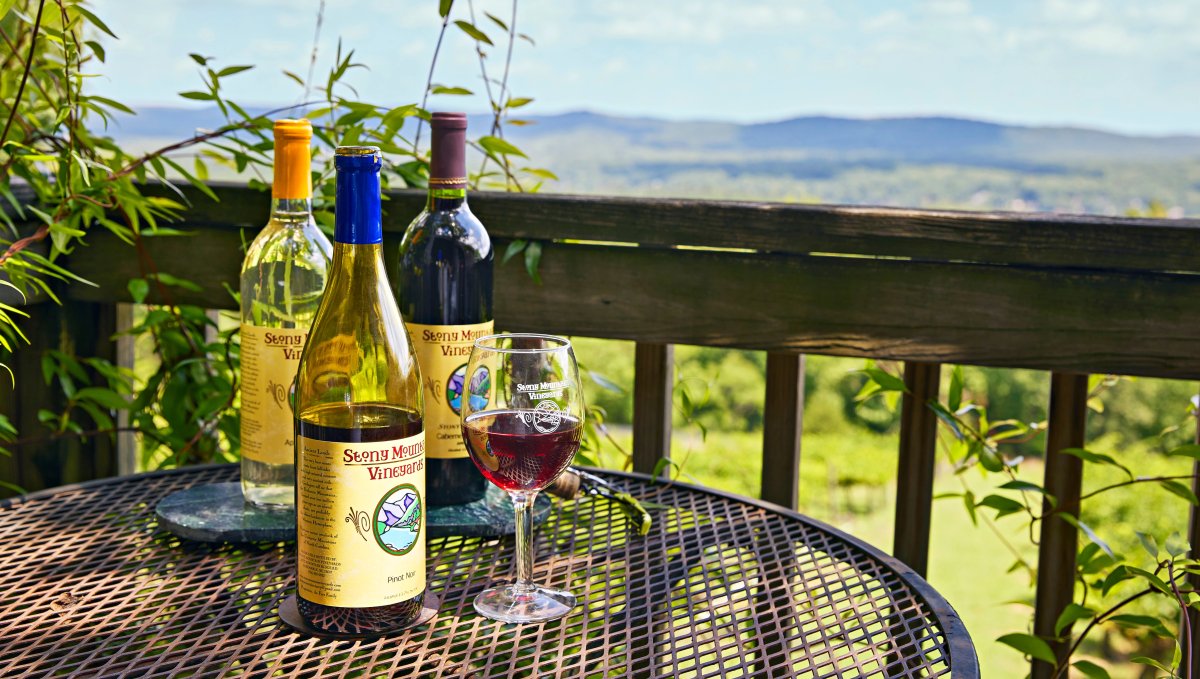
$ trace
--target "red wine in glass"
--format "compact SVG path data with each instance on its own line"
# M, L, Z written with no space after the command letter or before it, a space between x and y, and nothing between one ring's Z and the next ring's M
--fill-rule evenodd
M474 413L463 420L463 434L470 454L477 467L490 481L505 491L537 491L545 488L570 464L580 444L582 428L578 418L567 414L555 414L558 425L554 431L542 432L535 425L535 419L544 415L533 410L494 410Z

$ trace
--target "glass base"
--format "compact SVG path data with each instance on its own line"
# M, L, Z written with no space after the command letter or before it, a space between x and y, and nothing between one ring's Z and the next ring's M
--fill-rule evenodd
M570 592L535 585L528 589L517 590L514 585L506 585L486 589L474 599L474 609L483 616L496 621L521 624L546 622L564 617L576 606L576 598Z

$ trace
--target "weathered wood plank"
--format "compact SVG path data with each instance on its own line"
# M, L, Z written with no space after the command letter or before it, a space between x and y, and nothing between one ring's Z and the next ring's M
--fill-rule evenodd
M1085 443L1088 384L1088 375L1052 373L1051 384L1043 488L1057 500L1053 507L1047 499L1043 501L1042 515L1047 518L1041 522L1038 563L1034 633L1046 639L1057 637L1054 627L1060 614L1073 600L1078 530L1057 515L1067 514L1078 519L1083 467L1082 459L1060 452L1065 449L1083 447ZM1044 661L1034 660L1032 664L1032 679L1051 679L1054 668ZM1051 641L1050 645L1061 663L1066 657L1068 643ZM1063 630L1064 637L1069 637L1071 628Z
M907 362L905 366L904 379L907 391L903 396L901 410L900 448L898 472L893 554L923 576L927 576L933 489L937 439L937 418L927 404L938 399L941 365L933 363Z
M517 261L496 268L496 320L505 328L666 344L681 343L808 353L1081 372L1099 372L1193 379L1200 377L1200 365L1194 361L1194 339L1200 332L1200 275L1076 271L837 257L810 257L548 243L540 263L544 285L533 284ZM236 229L210 229L192 238L146 238L145 250L155 262L171 262L173 273L204 285L204 293L173 290L176 301L230 309L233 301L219 283L235 283L241 257ZM70 261L75 270L101 287L71 285L67 292L72 298L91 301L127 300L126 281L140 274L137 254L114 238L98 235Z
M3 479L30 491L112 475L117 472L115 448L109 436L76 437L72 436L54 438L38 419L38 410L45 408L57 413L64 408L66 398L56 385L46 385L41 372L41 359L46 350L53 349L82 357L115 358L115 345L111 339L116 327L116 305L69 301L61 307L51 303L36 304L25 309L30 315L21 324L31 344L20 346L10 360L16 387L6 379L0 380L0 408L17 428L24 443L10 447L14 459L0 470ZM0 497L13 494L0 489ZM76 383L77 389L88 385Z
M555 244L545 247L542 262L543 286L531 285L516 262L498 268L496 309L505 326L587 336L921 361L1181 377L1200 377L1200 367L1190 358L1200 326L1200 277L1161 274L1123 275L832 257L794 257Z
M798 506L799 473L805 379L804 356L800 354L768 352L767 357L763 436L763 449L760 497L767 501L794 509Z
M913 209L534 194L472 193L471 205L495 237L509 238L598 240L670 247L682 245L800 254L831 253L910 258L927 261L961 261L1030 266L1200 272L1200 220L1168 220L1091 216L995 212L991 213ZM266 218L267 195L263 192L227 185L215 186L222 200L218 205L192 189L185 189L194 204L188 221L259 226ZM394 191L384 205L384 231L402 232L423 205L424 193L417 191Z
M674 347L669 344L654 344L638 343L635 348L635 368L632 428L633 435L632 454L634 471L651 474L662 457L670 455L674 374Z

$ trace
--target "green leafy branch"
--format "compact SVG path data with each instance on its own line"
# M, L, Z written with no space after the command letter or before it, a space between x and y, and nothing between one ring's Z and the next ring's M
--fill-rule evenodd
M1002 453L1002 446L1027 442L1045 430L1045 422L1026 423L1014 420L989 421L987 408L971 402L965 391L962 369L956 365L951 372L945 404L934 401L925 404L936 414L944 433L943 444L964 492L945 494L938 497L961 497L972 521L978 523L980 509L993 509L994 515L982 518L1016 557L1015 567L1023 567L1032 577L1036 571L1005 538L993 522L1014 515L1024 516L1030 543L1037 545L1035 528L1039 522L1055 517L1069 523L1089 540L1079 552L1076 565L1079 599L1062 611L1052 640L1021 632L1001 636L998 641L1026 655L1055 665L1057 676L1064 676L1069 666L1088 677L1109 677L1106 669L1086 659L1073 660L1089 634L1098 626L1109 625L1142 630L1156 636L1175 640L1175 658L1168 664L1145 656L1132 658L1132 662L1150 665L1175 677L1191 634L1172 630L1172 619L1191 607L1200 610L1200 594L1180 585L1186 573L1200 573L1197 562L1186 557L1191 548L1175 534L1165 540L1166 559L1153 536L1138 533L1142 545L1156 564L1149 570L1126 563L1093 528L1076 516L1057 509L1057 499L1039 485L1016 477L1022 457ZM1115 490L1141 484L1153 484L1195 506L1200 503L1185 480L1195 480L1192 474L1138 475L1114 456L1082 448L1060 450L1094 467L1111 469L1125 477L1081 494L1080 503L1092 502ZM859 393L860 401L885 394L894 405L907 390L904 380L873 362L862 371L868 380ZM966 482L962 472L977 467L984 475L1000 473L1006 480L980 500ZM1103 599L1120 584L1128 580L1140 581L1143 587L1102 611L1087 602L1093 596ZM1088 407L1097 412L1103 412L1102 395L1121 380L1113 376L1093 376L1089 384ZM1150 597L1166 601L1173 613L1156 615L1127 613L1130 604ZM1166 450L1166 458L1200 459L1200 446L1188 444ZM1060 665L1048 641L1071 641L1065 661ZM1065 636L1075 622L1089 621L1076 637Z

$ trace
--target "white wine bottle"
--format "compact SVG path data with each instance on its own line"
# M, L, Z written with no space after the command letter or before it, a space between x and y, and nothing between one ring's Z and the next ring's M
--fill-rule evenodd
M425 588L425 440L421 378L417 361L387 277L383 258L380 204L380 155L377 148L348 146L336 149L336 195L334 255L330 278L299 367L296 385L297 541L298 610L308 624L329 634L372 635L411 625L420 614Z
M271 508L288 508L294 503L294 417L290 403L291 390L305 339L324 290L331 257L332 246L313 221L311 202L311 125L308 120L277 120L274 125L275 158L271 216L266 228L249 245L240 276L241 308L241 413L242 488L245 499L254 505Z

